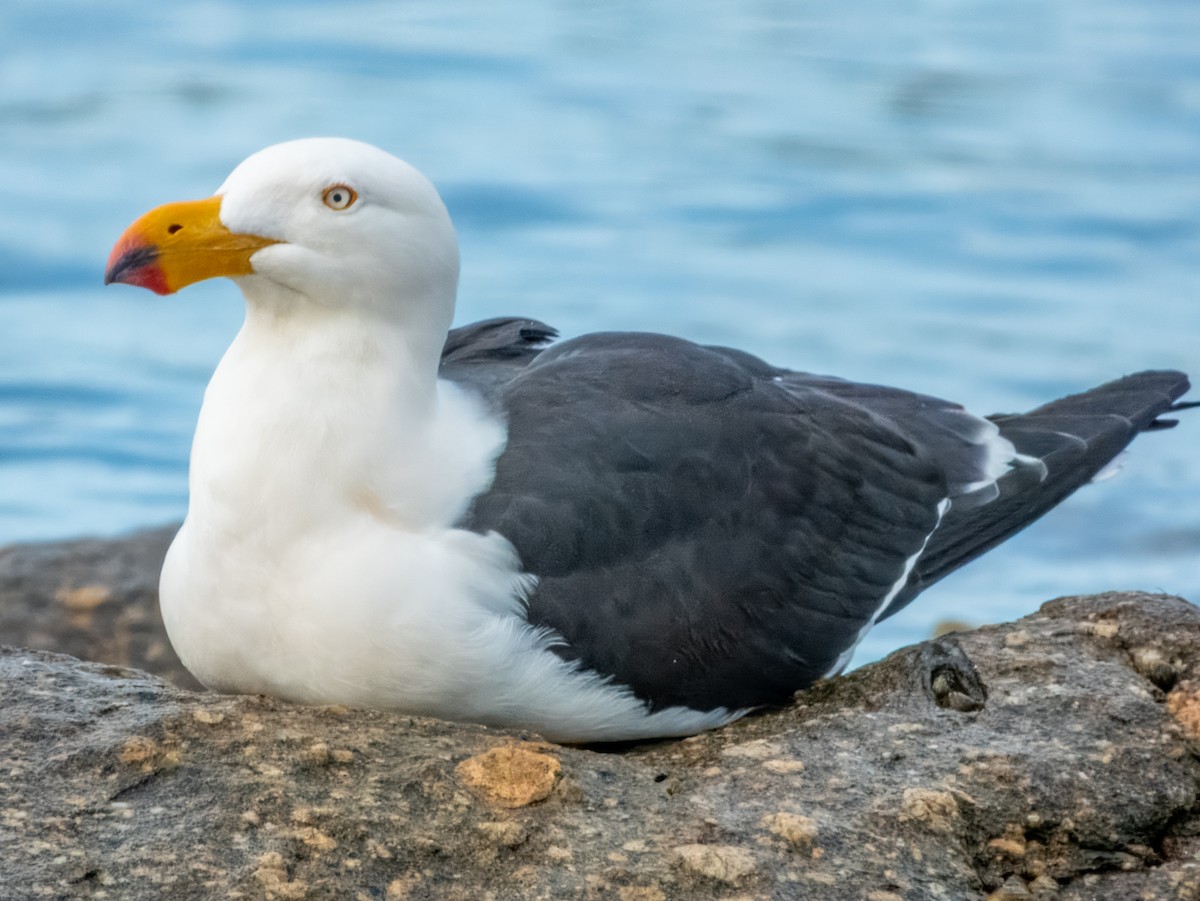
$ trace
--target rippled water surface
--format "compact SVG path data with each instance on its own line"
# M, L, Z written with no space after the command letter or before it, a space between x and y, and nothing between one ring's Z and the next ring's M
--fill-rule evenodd
M0 13L0 542L117 532L179 518L185 509L187 448L205 380L241 320L240 298L229 283L205 283L169 299L99 283L104 258L123 226L153 204L209 194L238 160L270 142L307 135L344 134L377 143L411 160L439 184L461 232L464 266L459 321L507 312L540 317L569 334L599 328L655 329L747 348L777 363L948 395L982 413L1016 410L1142 367L1200 368L1200 5L1191 0L1097 0L825 4L816 2L458 2L32 2L9 0ZM982 622L1014 617L1059 594L1138 586L1200 598L1200 415L1176 429L1138 441L1118 478L1089 488L1028 532L946 581L868 639L865 658L927 634L939 618Z

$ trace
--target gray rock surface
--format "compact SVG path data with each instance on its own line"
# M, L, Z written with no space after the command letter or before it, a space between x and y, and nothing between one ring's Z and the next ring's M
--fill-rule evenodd
M525 735L366 710L299 707L270 699L194 693L135 670L40 651L0 650L0 898L497 899L850 899L1197 899L1200 890L1200 610L1176 597L1128 593L1061 599L1022 621L928 641L800 695L795 705L693 739L605 750L556 746ZM72 650L109 652L174 673L149 623L154 582L134 572L155 555L142 549L114 560L115 543L78 543L94 572L47 548L40 559L52 580L0 553L0 626L13 627L12 601L23 583L44 605L0 642L65 635ZM88 635L88 623L55 624L90 609L90 629L126 628L128 640ZM108 590L107 600L70 605L59 595L93 586Z
M83 659L139 668L187 688L201 688L178 660L166 637L158 607L158 579L163 559L178 524L113 539L85 539L55 543L16 545L0 549L0 644L66 653Z

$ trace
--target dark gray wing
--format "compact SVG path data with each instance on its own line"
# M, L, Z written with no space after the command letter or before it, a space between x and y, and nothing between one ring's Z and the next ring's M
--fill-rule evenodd
M655 707L739 708L780 701L831 670L902 585L910 564L936 527L946 500L985 478L987 451L980 443L981 422L950 403L888 389L872 389L886 413L873 411L865 398L846 399L827 387L844 383L789 374L746 354L656 335L600 334L563 342L508 370L508 381L488 383L507 420L509 437L490 489L475 500L462 525L480 532L495 530L513 542L527 570L540 579L529 601L529 620L556 630L565 640L559 653L630 687ZM903 421L885 414L904 411Z
M1189 387L1180 372L1140 373L1019 415L991 417L1025 460L996 479L995 444L981 420L944 401L893 389L778 369L744 352L653 335L595 334L542 350L554 330L536 321L503 318L452 331L443 360L443 375L481 393L508 420L509 438L490 491L477 498L462 524L478 531L496 530L512 540L526 568L540 578L529 604L529 621L555 629L563 638L560 654L629 686L655 708L678 704L699 709L740 708L781 701L831 670L871 623L900 609L931 584L1028 525L1098 473L1137 433L1173 425L1161 415L1195 405L1175 402Z

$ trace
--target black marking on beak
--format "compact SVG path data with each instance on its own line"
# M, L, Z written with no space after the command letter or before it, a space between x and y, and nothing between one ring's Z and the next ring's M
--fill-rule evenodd
M121 281L123 275L129 272L138 270L157 261L159 257L158 248L150 245L145 245L130 249L111 265L105 274L104 283L106 285Z

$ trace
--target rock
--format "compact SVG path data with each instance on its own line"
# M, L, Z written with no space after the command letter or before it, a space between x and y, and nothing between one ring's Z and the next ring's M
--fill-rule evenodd
M772 833L798 846L811 847L817 838L817 832L814 820L808 817L783 811L765 815L759 824Z
M613 749L562 747L522 734L344 707L301 707L271 699L194 693L121 665L88 663L45 651L0 650L0 893L6 901L41 898L450 899L875 899L1200 899L1200 610L1178 598L1130 593L1059 599L1019 622L934 639L801 694L790 709L757 716L695 738ZM33 610L16 636L67 637L73 648L113 650L126 662L156 641L142 614L118 609L132 595L152 611L150 575L136 576L136 554L106 561L102 544L83 542L92 571L46 550L41 558L52 571L36 574L33 548L0 554L5 627L19 583L35 588L46 610ZM115 623L129 639L122 642L50 620L88 615L98 631Z
M682 869L688 873L716 883L735 885L746 880L756 872L757 866L754 854L745 848L734 845L694 843L675 847L674 853Z
M165 635L158 606L158 579L165 553L179 525L173 525L115 539L87 539L56 543L16 545L0 549L0 643L70 654L84 659L143 669L188 689L201 687L183 667Z

